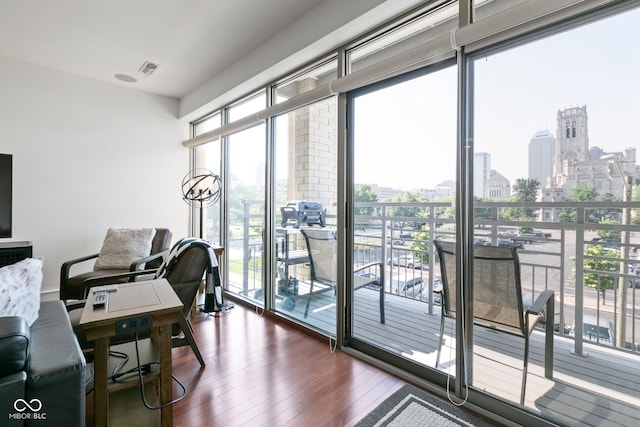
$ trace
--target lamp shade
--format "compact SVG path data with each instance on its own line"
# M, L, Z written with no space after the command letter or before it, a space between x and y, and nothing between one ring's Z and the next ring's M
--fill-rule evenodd
M194 169L185 175L182 182L182 189L183 199L192 206L200 207L213 205L220 199L221 185L220 177L209 170L205 169Z

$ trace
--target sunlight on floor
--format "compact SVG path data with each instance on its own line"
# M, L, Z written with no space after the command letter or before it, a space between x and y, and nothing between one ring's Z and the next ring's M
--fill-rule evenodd
M330 309L335 308L336 304L334 303L332 303L325 306L312 310L313 313L317 313Z

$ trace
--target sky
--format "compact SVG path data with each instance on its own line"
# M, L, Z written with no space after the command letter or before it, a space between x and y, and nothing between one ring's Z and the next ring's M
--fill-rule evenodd
M478 57L474 63L475 80L474 135L475 152L491 153L491 167L513 181L517 178L527 177L527 145L537 131L547 129L555 136L557 110L587 105L590 143L610 152L639 146L640 134L633 130L633 124L640 119L640 61L638 48L640 11L632 12L488 56ZM356 183L375 183L386 186L405 188L432 188L441 181L455 178L455 161L456 71L453 67L356 99Z
M537 131L548 130L555 136L557 111L567 108L587 105L590 143L610 152L640 146L640 132L635 131L634 124L640 120L640 49L637 43L640 38L640 9L493 54L474 58L474 151L491 153L491 167L513 182L528 175L528 144ZM454 66L360 96L355 101L355 182L406 189L433 188L442 181L455 179L456 146L457 72ZM247 183L255 182L256 175L263 174L264 147L241 143L232 150L232 156L238 159L234 171ZM235 135L235 140L263 140L264 126L259 126ZM279 149L277 173L281 179L286 176L286 152ZM286 133L277 135L280 141L288 139L287 114L279 119L278 128ZM245 116L244 112L237 108L234 119ZM246 105L252 112L259 108L253 105ZM264 100L260 99L257 105L264 105Z

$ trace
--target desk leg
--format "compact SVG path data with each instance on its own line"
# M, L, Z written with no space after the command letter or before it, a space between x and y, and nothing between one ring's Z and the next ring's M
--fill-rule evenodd
M100 338L95 341L94 348L94 409L94 423L95 427L108 427L108 391L107 387L108 379L108 359L109 337L105 338Z
M160 403L164 404L172 400L172 365L171 342L171 325L164 325L159 327L159 340L160 376ZM173 406L169 405L161 409L161 423L162 427L169 427L173 426Z

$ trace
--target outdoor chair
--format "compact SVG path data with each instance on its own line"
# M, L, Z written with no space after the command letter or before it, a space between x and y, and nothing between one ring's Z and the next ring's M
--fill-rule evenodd
M538 322L544 320L546 312L545 331L545 377L552 379L553 375L554 291L546 290L539 294L530 307L525 307L523 301L520 276L520 266L516 248L510 247L484 246L474 245L473 281L472 285L473 299L473 320L475 324L504 332L524 338L523 370L520 403L524 404L528 364L530 335ZM448 242L436 240L434 244L439 258L442 282L440 335L437 352L436 367L438 367L444 334L444 317L456 318L457 283L455 242Z
M305 240L309 257L310 273L310 287L304 316L307 318L312 297L322 292L330 291L335 292L337 280L337 242L336 235L334 230L308 228L299 230ZM353 291L371 284L379 287L380 322L385 324L384 309L384 293L383 262L374 262L360 266L353 270ZM378 270L379 274L369 275L358 274L373 270ZM316 284L321 288L314 291Z

